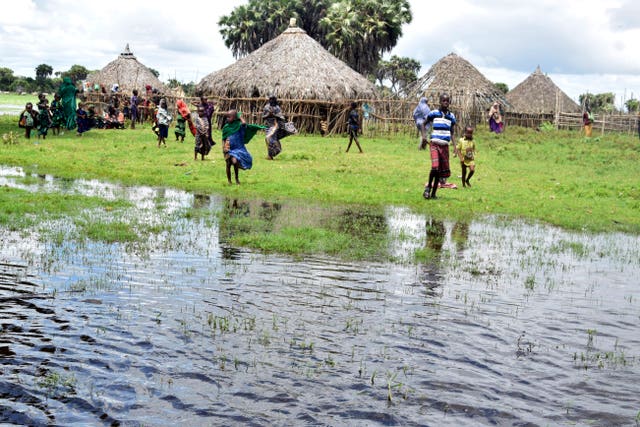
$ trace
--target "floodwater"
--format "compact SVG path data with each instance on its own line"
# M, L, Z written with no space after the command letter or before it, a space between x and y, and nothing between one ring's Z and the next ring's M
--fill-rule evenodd
M28 425L140 425L165 426L246 425L452 425L559 425L634 426L640 421L640 238L631 235L573 233L552 227L493 217L462 223L436 221L400 208L387 208L381 216L391 240L389 251L398 258L419 249L435 255L422 262L347 262L323 256L296 258L256 253L227 245L224 215L257 215L275 222L293 207L144 187L122 187L96 181L65 181L46 176L25 177L21 169L1 168L0 184L41 192L54 191L128 199L136 204L127 214L152 224L170 220L174 226L140 245L44 239L40 232L1 232L0 243L0 422ZM63 231L74 228L71 220L59 220L43 227Z
M6 104L0 104L0 115L16 115L16 116L20 114L20 112L24 110L24 105Z

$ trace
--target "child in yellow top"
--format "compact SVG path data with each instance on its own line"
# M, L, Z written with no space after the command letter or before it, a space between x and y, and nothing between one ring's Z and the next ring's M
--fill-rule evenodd
M462 181L463 187L472 187L469 181L475 172L475 143L473 140L473 129L470 125L465 128L464 136L460 138L456 147L460 161L462 170ZM467 176L467 168L469 168L469 173Z

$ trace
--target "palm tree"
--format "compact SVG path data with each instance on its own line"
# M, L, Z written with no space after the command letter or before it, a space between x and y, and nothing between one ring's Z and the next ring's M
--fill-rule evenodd
M297 18L299 26L318 42L357 71L368 74L374 71L383 54L391 50L397 43L402 33L402 25L411 22L412 17L408 0L249 0L249 4L236 7L229 15L221 17L218 23L226 45L231 49L234 57L239 58L253 51L280 34L287 26L290 18Z
M369 74L375 70L383 54L391 50L397 43L402 33L402 24L411 22L412 17L408 0L343 0L333 4L328 10L326 15L320 22L321 26L326 32L326 46L332 53L351 65L358 73Z

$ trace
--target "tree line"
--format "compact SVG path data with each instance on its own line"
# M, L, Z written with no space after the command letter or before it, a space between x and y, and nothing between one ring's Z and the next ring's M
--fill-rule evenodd
M74 83L85 79L90 71L84 66L75 64L71 66L69 70L54 73L53 67L47 64L40 64L35 69L35 78L15 75L12 69L5 67L0 67L0 90L4 91L19 92L53 92L57 91L64 77L70 77Z

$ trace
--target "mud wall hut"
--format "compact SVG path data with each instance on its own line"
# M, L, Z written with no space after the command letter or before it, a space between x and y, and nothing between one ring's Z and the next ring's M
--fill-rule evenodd
M295 123L299 130L307 132L319 132L324 129L329 133L343 132L346 128L346 115L351 101L359 99L377 99L377 91L375 85L330 53L303 30L295 25L295 20L291 21L290 27L280 35L230 66L205 76L197 85L196 93L217 101L219 112L235 106L254 122L260 122L262 109L269 95L277 95L285 115Z

